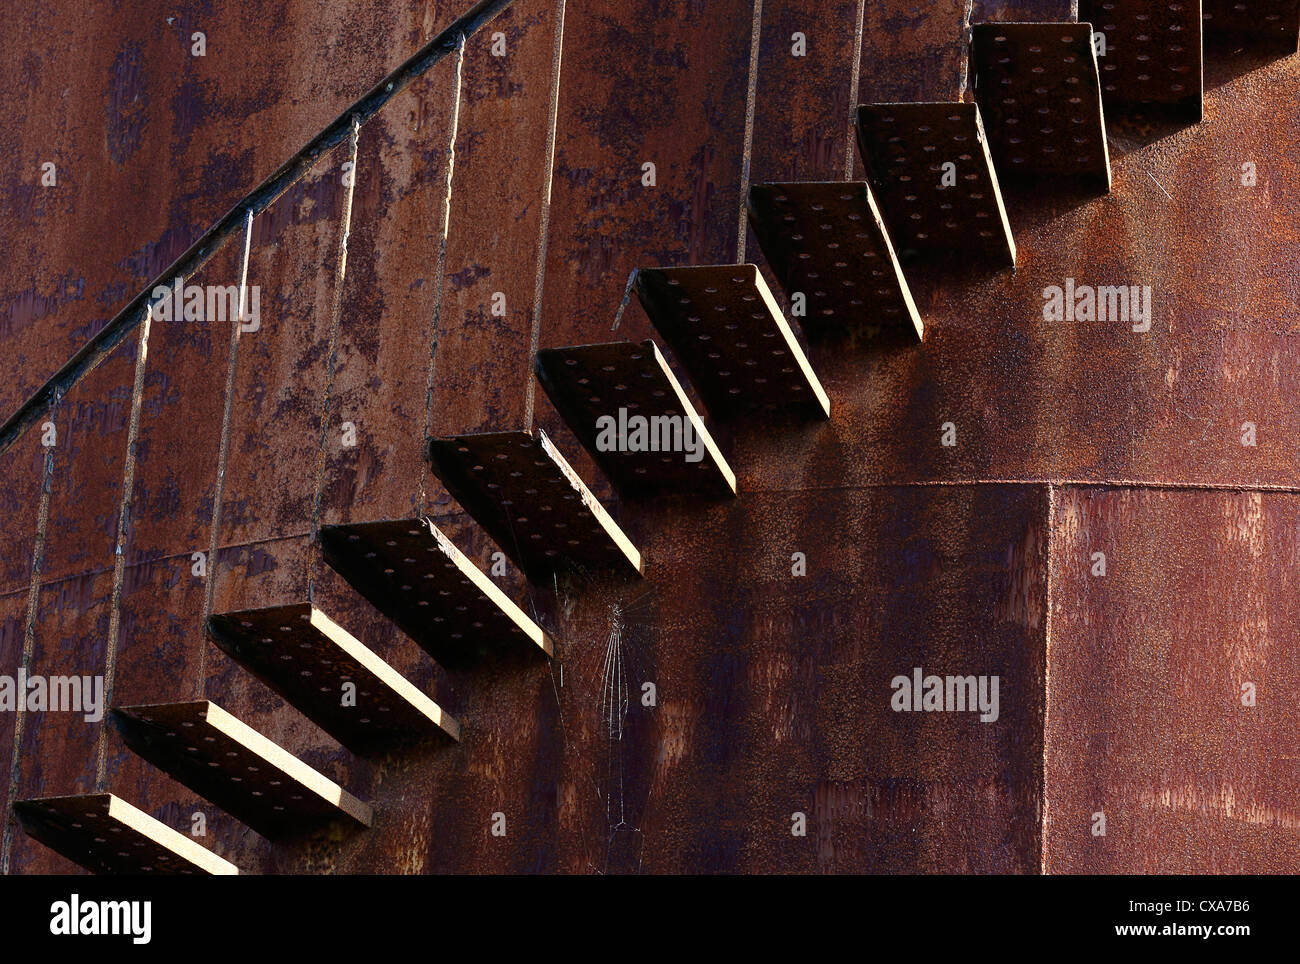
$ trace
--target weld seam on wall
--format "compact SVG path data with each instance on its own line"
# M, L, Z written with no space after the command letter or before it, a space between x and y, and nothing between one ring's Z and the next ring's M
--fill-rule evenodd
M21 665L24 670L30 669L34 652L35 626L39 604L53 472L54 447L48 447L45 454L41 489L32 558L32 572L28 598L23 651ZM22 739L25 726L25 699L16 699L9 782L4 817L3 839L0 843L0 874L9 874L14 819L13 812L19 781ZM50 410L51 416L61 399L57 394Z
M311 525L311 541L308 547L306 580L308 602L314 603L315 574L318 552L317 546L326 470L330 411L337 370L337 350L347 263L347 251L356 183L360 177L358 154L360 122L354 117L350 146L350 177L347 183L336 267L334 273L334 286L326 362L327 368L325 389L322 398Z
M553 43L552 74L549 100L542 207L540 214L539 241L529 345L528 364L525 375L526 384L524 429L531 432L534 422L536 382L531 370L533 361L540 346L540 333L545 273L549 240L550 215L560 88L566 5L566 0L559 0L556 11L556 23Z
M1054 485L1060 488L1135 489L1178 492L1210 492L1300 495L1300 485L1289 485L1262 483L1165 482L1161 481L1122 479L1016 478L989 478L984 479L929 480L913 481L906 480L865 482L840 485L807 486L782 488L745 488L745 493L755 495L795 495L803 493L901 488L992 486L1035 486Z
M206 637L206 624L212 610L218 567L219 539L225 476L229 452L230 436L237 368L239 339L243 321L243 293L246 286L251 248L251 241L254 213L251 209L246 213L244 245L241 267L240 293L240 310L232 323L217 466L214 488L211 531L207 561L205 588L200 630L201 637L195 689L197 699L206 695L206 659L209 643Z
M956 100L960 102L965 100L969 85L970 62L972 41L972 24L974 0L966 0L963 11L960 33L961 52L960 57L960 74L959 87Z
M434 273L435 281L434 301L426 386L426 405L423 434L426 440L432 432L432 426L437 352L445 287L446 258L450 225L455 162L462 94L465 37L461 36L458 48L446 150L446 167L438 251ZM425 510L427 498L427 483L430 470L427 459L421 459L417 512Z
M746 204L751 170L753 135L756 106L762 19L762 0L754 0L752 23L742 162L736 256L737 263L745 263L748 225L747 208Z
M618 308L615 314L615 318L610 330L612 333L618 329L634 288L638 270L634 268L629 274L623 295Z
M853 52L851 63L851 76L850 83L848 135L846 146L844 177L845 181L853 179L854 169L854 155L857 106L860 100L861 61L864 29L865 7L866 0L859 0Z
M147 311L142 324L137 350L127 442L114 555L112 590L109 614L109 626L105 649L103 706L112 707L117 655L121 626L121 603L125 572L125 546L130 526L140 420L147 363L148 343L151 327L151 312ZM95 793L103 793L106 787L107 726L101 721L97 740Z
M1055 552L1056 528L1055 524L1058 499L1057 486L1049 483L1047 487L1047 551L1045 590L1046 613L1044 617L1043 698L1042 738L1040 747L1039 776L1040 810L1039 842L1040 854L1040 873L1047 874L1047 827L1049 802L1046 761L1048 753L1049 723L1052 703L1051 692L1052 609L1055 578Z

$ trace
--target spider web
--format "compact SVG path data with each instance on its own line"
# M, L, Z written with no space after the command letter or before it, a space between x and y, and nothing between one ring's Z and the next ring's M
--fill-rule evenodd
M555 621L545 619L533 583L525 577L528 607L535 622L544 627L557 644L556 657L548 662L566 758L581 759L587 756L571 731L561 690L575 690L572 700L579 717L574 726L581 732L589 718L597 722L598 757L580 769L594 796L604 806L606 834L602 856L594 855L582 819L577 822L589 871L607 874L621 833L635 840L636 870L642 869L645 836L639 825L629 821L626 757L630 686L648 682L661 685L647 662L651 642L658 634L653 603L658 591L653 587L628 586L614 591L614 600L606 605L604 638L575 638L557 624L566 623L576 607L569 587L587 582L595 573L578 565L561 586L558 574L552 573ZM508 512L503 511L517 555L523 554ZM634 813L643 813L652 798L649 786ZM566 680L566 665L571 667Z

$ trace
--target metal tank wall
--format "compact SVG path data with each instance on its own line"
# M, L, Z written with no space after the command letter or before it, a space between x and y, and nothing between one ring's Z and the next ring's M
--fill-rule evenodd
M1296 237L1300 60L1226 48L1207 54L1204 121L1157 131L1116 117L1111 129L1113 192L1099 198L1056 183L1003 184L1020 257L1014 271L963 261L905 265L927 331L924 342L812 339L808 356L833 401L829 423L793 423L759 416L712 426L740 483L736 500L618 498L532 381L532 349L655 336L634 298L611 333L630 272L641 266L764 262L742 215L747 182L861 178L850 115L855 103L969 98L965 27L984 20L1074 20L1072 3L861 0L518 0L453 58L445 59L359 130L352 192L344 181L345 142L253 223L248 283L260 286L262 325L230 352L230 326L155 321L123 341L51 407L58 444L43 446L40 421L1 454L0 672L107 674L115 706L208 697L376 807L375 826L271 844L132 754L112 727L61 713L0 713L0 783L7 800L111 790L184 833L203 811L207 846L247 872L878 872L1297 871L1295 611L1288 576L1297 551ZM0 406L8 414L211 223L349 103L462 11L457 3L253 2L237 12L213 3L24 7L0 36L15 81L3 90L7 258L0 266L5 369ZM486 571L496 548L446 493L423 461L424 437L534 425L549 433L645 555L645 579L594 578L534 587L513 571L500 582L558 641L552 664L444 672L315 557L312 525L430 515ZM440 702L464 727L460 744L363 758L348 752L204 638L204 614L303 601L311 574L318 605ZM1151 285L1156 306L1152 328L1043 321L1043 288L1065 282ZM1000 718L892 711L890 680L913 670L1000 677ZM656 684L657 706L632 701L621 740L601 720L605 663L616 618L629 679ZM9 815L2 858L9 873L69 872L76 867L26 836ZM187 281L238 283L237 242ZM57 186L39 186L43 161L57 162ZM206 56L189 54L193 31L207 34ZM1244 162L1258 165L1258 185L1240 184ZM793 33L806 35L807 57L791 56ZM193 556L220 547L200 577Z

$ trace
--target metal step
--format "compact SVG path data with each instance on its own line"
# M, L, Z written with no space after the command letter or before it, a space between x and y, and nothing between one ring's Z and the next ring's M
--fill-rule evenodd
M346 580L444 667L458 669L507 654L552 656L553 640L471 561L428 519L414 519L324 527L320 536L325 558Z
M874 332L884 328L903 328L921 339L924 328L868 182L852 182L813 182L752 185L747 202L749 218L764 254L785 291L805 332L836 331ZM798 316L796 303L801 295L806 301L806 315Z
M689 374L711 417L733 417L755 413L788 411L822 419L829 418L831 403L757 267L752 264L638 269L635 282L638 298L652 323Z
M735 496L737 480L703 422L652 340L638 344L625 342L543 349L536 354L535 371L552 403L596 463L625 496L677 493Z
M288 836L340 819L366 828L372 824L372 809L310 766L208 700L123 707L112 710L114 722L133 752L269 839Z
M1026 176L1078 177L1109 192L1111 179L1097 62L1089 23L981 23L973 27L971 61L975 98L981 109L988 136L991 156L1001 179Z
M968 256L984 253L996 262L1015 265L1016 249L977 104L970 103L903 103L862 105L857 112L857 140L872 185L888 223L900 257L955 252Z
M95 874L237 875L237 867L118 797L110 793L32 799L15 802L14 811L27 835Z
M1090 23L1105 39L1104 54L1098 49L1102 95L1106 106L1161 105L1192 121L1200 121L1203 114L1203 65L1202 22L1199 3L1188 0L1174 3L1145 0L1080 0L1079 21Z
M269 685L293 706L348 748L358 752L371 752L410 742L434 738L459 740L459 725L434 702L379 657L312 605L303 604L213 615L208 621L209 632L218 646Z
M642 556L541 430L535 435L525 432L486 433L430 439L428 454L434 470L455 500L472 516L531 581L548 585L555 573L609 570L640 576L643 572Z
M1204 39L1246 44L1257 44L1276 49L1279 55L1295 53L1300 42L1300 0L1202 0Z

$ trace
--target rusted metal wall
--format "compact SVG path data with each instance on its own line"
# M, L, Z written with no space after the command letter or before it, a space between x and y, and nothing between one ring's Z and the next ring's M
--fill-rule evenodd
M1293 687L1284 659L1289 492L1296 476L1293 352L1300 61L1222 51L1208 64L1205 122L1157 134L1127 123L1112 128L1114 192L1097 199L1060 184L1004 185L1021 258L1015 271L952 263L906 266L928 333L923 345L839 340L808 346L835 409L827 425L747 421L713 426L741 483L736 502L619 501L530 380L530 349L653 335L634 298L611 335L629 272L642 266L763 261L741 217L746 180L840 179L863 168L850 147L855 102L969 98L964 28L983 19L1071 19L1071 3L893 3L727 0L519 0L464 50L442 62L360 130L350 193L344 143L253 224L248 282L262 287L262 329L241 336L232 367L229 325L157 322L122 344L50 412L59 444L42 448L39 423L1 456L0 672L108 672L117 704L209 697L376 806L375 827L273 846L133 756L112 730L49 714L0 714L0 782L11 798L110 789L184 832L197 809L209 817L206 845L250 872L1291 870L1295 828L1285 805L1295 741L1277 694ZM356 96L460 12L458 4L409 1L394 5L275 3L118 11L25 12L0 39L20 81L5 90L6 128L9 260L0 267L6 414L208 224ZM425 509L485 569L495 548L433 479L421 459L424 436L535 425L552 434L646 556L647 579L529 586L513 571L502 584L557 637L552 666L445 673L313 557L312 523L407 517ZM318 604L456 715L465 730L459 746L362 759L345 751L202 637L207 593L214 612L302 601L312 576ZM1153 286L1153 328L1042 321L1042 290L1067 279ZM1001 677L1000 720L890 710L890 680L913 669ZM657 683L658 706L633 705L622 741L601 729L602 667L616 605L626 614L623 654L634 681ZM72 868L12 826L5 856L13 873ZM192 282L236 284L240 251L228 245ZM1233 701L1248 677L1262 694L1254 712ZM38 186L44 158L58 162L58 187ZM140 422L134 460L126 448L133 402ZM188 54L193 30L207 32L207 57ZM1091 576L1091 551L1108 552L1108 575ZM1092 812L1107 813L1108 837L1091 834ZM808 836L791 835L793 813L807 814ZM1260 171L1253 189L1238 177L1248 160ZM942 423L955 424L957 446L940 445ZM489 834L496 811L508 818L505 838Z
M1070 487L1058 491L1052 514L1052 630L1045 769L1044 869L1049 872L1142 873L1221 872L1296 873L1300 863L1294 843L1297 826L1296 686L1300 683L1293 639L1299 615L1292 574L1297 554L1296 495L1255 491L1221 492ZM1095 575L1094 553L1107 555L1106 575ZM1097 814L1105 815L1105 837L1093 834Z
M0 57L16 80L2 95L6 122L0 144L14 160L4 176L7 239L25 250L0 267L4 302L0 317L12 373L0 390L6 416L138 290L183 251L192 240L357 96L461 11L459 4L411 0L378 5L351 0L323 5L280 0L235 8L205 0L180 4L143 0L131 4L103 3L68 5L21 4L11 10L0 40ZM58 189L41 188L41 163L57 164ZM194 32L206 37L206 56L192 56Z

